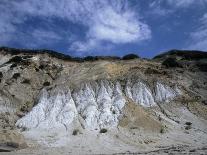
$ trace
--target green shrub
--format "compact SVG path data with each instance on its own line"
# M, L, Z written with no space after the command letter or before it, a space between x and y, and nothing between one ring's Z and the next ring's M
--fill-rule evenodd
M100 130L100 133L106 133L107 131L107 129L103 128Z
M139 56L135 54L128 54L124 56L121 58L124 60L136 59L140 57Z
M12 77L12 78L17 79L20 77L20 73L14 73Z
M75 129L75 131L74 129L72 135L78 135L76 134L80 133L79 129Z
M205 105L207 105L207 100L203 100L202 103Z
M160 133L163 134L165 132L166 128L166 126L162 125L160 129Z
M0 78L4 77L3 76L3 73L1 71L0 73Z
M162 119L160 115L158 117L159 122L160 121L162 121Z
M17 63L16 65L15 63L11 65L10 68L11 69L15 68L16 66L17 68Z
M83 59L85 61L94 61L98 60L98 58L93 56L88 56Z
M187 130L191 129L191 127L192 123L190 122L186 122L185 125L186 125L185 130Z
M162 63L162 65L168 68L177 67L182 67L177 61L175 58L169 58L165 59Z
M191 126L189 125L188 124L185 128L185 130L187 130L191 129Z
M28 112L31 108L32 107L32 103L28 101L27 101L21 106L20 111L24 112Z
M160 133L164 133L164 128L161 128L160 131Z
M163 58L169 55L170 56L175 56L182 57L183 60L195 60L206 59L207 57L207 52L198 51L194 50L179 50L173 49L175 50L171 50L167 52L161 54L154 57L154 59L159 58Z
M12 63L11 69L12 68L17 66L17 64L26 65L30 65L30 61L27 59L31 57L32 56L15 56L13 57L7 62L6 63L6 64L11 63Z
M192 125L192 124L193 123L189 122L184 123L189 126Z
M25 79L20 83L26 84L30 84L31 83L29 79Z
M196 65L200 71L207 72L207 63L205 62L197 62Z
M43 65L40 65L39 68L41 70L42 70L47 66Z
M50 86L50 82L47 81L43 83L43 86Z

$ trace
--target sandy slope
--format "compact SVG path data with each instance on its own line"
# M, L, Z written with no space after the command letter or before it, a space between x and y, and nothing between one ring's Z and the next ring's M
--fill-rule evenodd
M141 153L148 152L148 154L168 153L181 154L179 153L189 152L193 154L207 153L206 145L207 141L207 121L197 116L192 113L185 107L171 106L169 114L174 115L174 120L180 123L177 123L171 119L160 113L161 121L163 123L167 126L163 134L158 131L151 131L147 130L154 126L150 126L147 122L146 125L142 122L137 124L138 125L136 128L136 122L133 127L130 121L127 126L122 124L116 129L112 129L105 133L99 133L99 131L89 131L85 130L81 131L78 135L72 135L71 131L65 132L64 130L44 131L32 130L23 132L28 142L29 142L30 148L20 150L16 152L6 153L1 154L49 154L53 155L58 154L107 154L122 153L126 154L133 153ZM191 129L187 130L185 129L186 125L184 124L187 122L192 122ZM145 113L140 108L138 112ZM159 111L155 109L152 111L159 113ZM133 121L133 118L129 119ZM139 127L143 125L143 128ZM166 111L169 109L165 109ZM157 126L156 124L153 125Z

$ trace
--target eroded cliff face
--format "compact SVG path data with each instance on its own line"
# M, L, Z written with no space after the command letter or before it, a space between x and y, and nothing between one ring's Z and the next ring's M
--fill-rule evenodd
M76 148L72 145L82 145L86 148L90 148L88 141L94 145L93 150L107 146L114 148L116 151L121 149L126 150L131 147L135 150L147 147L151 148L162 145L167 141L169 145L179 143L187 142L193 144L199 137L198 145L205 142L206 125L207 111L206 103L207 93L207 76L206 72L195 70L188 70L188 68L169 68L163 67L160 60L147 60L143 59L125 60L119 60L115 59L79 62L60 59L45 53L19 53L13 54L5 52L0 53L0 129L9 130L17 130L28 139L44 146L66 146L72 148ZM191 122L192 130L185 124ZM108 132L103 134L100 132ZM119 148L116 144L120 144Z
M176 87L172 88L157 81L154 85L154 89L152 90L148 87L146 83L139 81L133 83L129 81L126 84L124 89L118 81L114 83L107 80L102 80L98 82L85 83L80 86L80 88L75 91L69 89L65 89L59 86L48 92L46 89L43 89L37 105L25 116L17 121L16 125L21 128L29 128L27 129L38 128L47 129L52 128L65 127L67 131L67 129L74 127L73 123L80 124L85 129L90 129L95 130L103 128L112 128L117 126L122 117L123 112L123 108L130 98L135 104L145 107L149 107L156 106L158 102L164 104L170 101L176 99L177 96L181 95L179 90Z

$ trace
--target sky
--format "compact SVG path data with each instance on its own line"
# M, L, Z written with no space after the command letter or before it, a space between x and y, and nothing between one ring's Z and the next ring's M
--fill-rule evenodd
M173 49L202 50L207 52L207 0L0 0L0 46L5 46L17 48L42 49L49 49L53 50L74 56L103 55L122 56L131 53L135 53L142 57L151 58L160 53Z

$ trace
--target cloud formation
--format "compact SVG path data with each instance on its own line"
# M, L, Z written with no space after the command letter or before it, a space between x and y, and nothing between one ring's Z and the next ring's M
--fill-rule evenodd
M190 33L190 45L187 47L190 49L205 50L207 51L207 14L206 12L200 20L200 24L201 23L199 26L194 32Z
M207 3L207 0L167 0L167 3L172 6L179 8L186 8L193 5L203 5Z
M18 32L18 26L21 26L21 24L26 22L30 18L40 17L45 20L51 20L56 18L71 22L80 24L85 26L87 29L85 38L82 40L77 40L71 44L71 49L75 50L84 51L93 49L100 45L102 41L106 41L113 44L137 42L151 38L151 31L148 25L143 22L140 18L139 14L129 6L127 0L106 0L102 1L98 0L43 0L20 0L22 1L14 0L9 1L7 0L2 0L0 3L0 10L2 7L4 11L1 11L0 28L0 35L5 35L4 39L0 39L0 43L9 42L13 37L8 37ZM36 28L31 32L33 37L37 37L41 40L45 40L49 39L56 40L60 40L61 36L50 30L46 32L48 30L42 28L38 29ZM14 21L14 16L16 17L17 21Z

